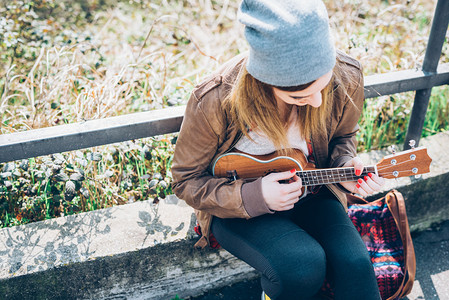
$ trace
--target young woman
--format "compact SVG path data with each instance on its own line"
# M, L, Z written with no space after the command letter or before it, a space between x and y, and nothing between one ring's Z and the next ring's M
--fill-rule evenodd
M234 58L196 87L187 105L184 119L177 143L172 168L174 193L195 208L202 235L196 246L203 247L209 245L212 234L222 247L260 271L264 299L311 299L317 295L325 279L329 280L335 292L335 299L380 299L376 278L365 246L346 213L346 193L357 193L365 196L379 190L384 181L375 174L371 174L357 181L302 190L303 183L294 170L270 174L254 180L220 178L212 176L212 165L219 156L232 150L238 150L255 156L277 152L289 155L295 149L301 150L318 168L341 167L354 167L356 175L361 175L363 164L356 154L355 136L364 100L362 70L358 62L342 53L336 52L329 30L328 17L324 4L319 0L244 0L240 6L239 19L245 26L245 35L250 47L249 53Z

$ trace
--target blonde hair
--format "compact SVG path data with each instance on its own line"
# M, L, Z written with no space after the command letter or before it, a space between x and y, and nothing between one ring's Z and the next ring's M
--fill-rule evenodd
M236 122L239 129L250 139L252 138L248 135L248 129L257 129L263 132L273 143L276 148L281 152L288 152L290 145L286 134L287 130L288 122L282 119L277 106L277 102L273 94L273 86L264 83L258 80L248 73L243 65L229 95L223 103L226 110L230 112L231 118ZM308 140L315 133L325 129L326 125L326 119L329 115L334 96L334 89L335 83L341 83L338 65L333 69L333 75L328 85L321 91L322 95L322 104L316 108L309 105L302 106L298 106L298 116L297 120L300 132L302 138ZM344 95L349 96L342 84L338 84L338 88L342 88ZM288 105L288 111L292 111L293 105Z

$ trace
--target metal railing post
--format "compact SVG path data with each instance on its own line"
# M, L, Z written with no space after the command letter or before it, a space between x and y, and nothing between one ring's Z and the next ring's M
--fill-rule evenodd
M427 46L422 69L424 73L435 73L437 69L449 21L449 0L438 0L434 15L430 34ZM413 107L407 132L404 145L404 149L410 149L409 142L411 140L415 140L417 146L421 137L432 88L429 89L417 90L415 96Z

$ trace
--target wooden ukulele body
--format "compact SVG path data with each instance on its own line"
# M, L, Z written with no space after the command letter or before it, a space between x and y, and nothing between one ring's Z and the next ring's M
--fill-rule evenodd
M249 155L243 152L235 151L222 155L216 161L212 169L214 176L221 177L231 177L230 172L235 174L239 178L244 178L249 179L261 177L271 173L288 171L294 169L297 171L301 171L314 169L314 165L308 162L304 154L299 150L293 149L289 155L290 156L279 156L278 152L266 155Z

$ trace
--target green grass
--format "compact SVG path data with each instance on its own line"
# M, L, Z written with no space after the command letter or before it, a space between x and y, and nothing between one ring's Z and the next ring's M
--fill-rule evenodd
M151 199L155 202L171 193L171 176L170 169L174 146L171 139L167 136L150 138L134 142L129 142L125 145L119 144L100 148L100 152L79 151L13 162L1 165L0 204L0 226L4 227L25 224L30 222L104 208L136 201Z
M390 145L396 144L400 145L404 143L414 99L415 92L408 92L394 95L369 99L365 101L363 112L360 122L360 130L358 134L359 151L365 151L383 148ZM442 86L433 88L423 127L423 138L449 129L449 86Z

